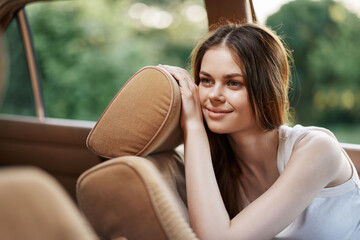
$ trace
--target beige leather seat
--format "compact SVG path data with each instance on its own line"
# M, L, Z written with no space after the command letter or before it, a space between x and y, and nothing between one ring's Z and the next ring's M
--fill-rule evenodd
M99 236L105 239L118 239L123 236L129 239L197 239L189 225L186 203L183 156L174 149L182 142L182 133L179 123L181 108L181 99L178 85L172 76L162 69L157 67L145 67L135 74L124 86L113 99L89 135L87 142L89 148L100 156L111 159L99 165L88 170L79 178L77 188L77 195L79 206Z
M8 167L0 170L0 227L1 239L12 240L90 240L98 239L96 235L82 216L73 202L56 180L48 174L41 170L33 167Z

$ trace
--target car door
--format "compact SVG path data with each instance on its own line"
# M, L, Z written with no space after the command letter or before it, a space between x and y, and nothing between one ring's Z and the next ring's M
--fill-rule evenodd
M31 34L23 6L29 1L7 1L1 0L0 20L3 31L1 39L3 44L2 51L5 56L1 73L3 80L0 101L0 166L5 167L23 165L31 165L44 169L52 175L62 184L72 197L75 197L75 186L78 176L87 169L99 163L100 159L86 148L86 138L95 122L63 119L54 119L46 117L37 63L33 47Z

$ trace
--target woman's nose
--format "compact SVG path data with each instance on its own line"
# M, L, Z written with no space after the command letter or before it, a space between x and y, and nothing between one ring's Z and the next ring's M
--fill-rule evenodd
M225 98L220 88L221 87L214 86L214 88L210 91L208 96L210 101L216 101L221 102L225 101Z

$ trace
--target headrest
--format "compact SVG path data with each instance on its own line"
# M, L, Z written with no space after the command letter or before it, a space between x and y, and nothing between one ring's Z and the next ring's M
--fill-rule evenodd
M183 140L182 131L180 127L181 98L180 91L177 81L165 70L159 67L149 66L140 70L131 77L119 91L115 96L99 119L87 138L87 147L94 152L99 155L106 158L113 158L128 155L146 156L151 153L159 152L172 149L179 145Z

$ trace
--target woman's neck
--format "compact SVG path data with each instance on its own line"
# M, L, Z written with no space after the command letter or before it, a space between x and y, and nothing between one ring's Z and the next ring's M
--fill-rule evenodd
M238 161L242 173L239 179L243 187L246 194L250 201L255 199L270 187L275 182L279 175L277 168L277 153L279 141L278 132L278 128L270 131L266 131L259 129L254 129L250 131L229 134L228 136L230 144Z
M228 138L232 148L237 158L242 160L242 162L252 164L257 164L262 165L271 156L277 155L278 142L279 140L278 133L278 129L267 131L256 128L245 132L240 132L229 134Z

